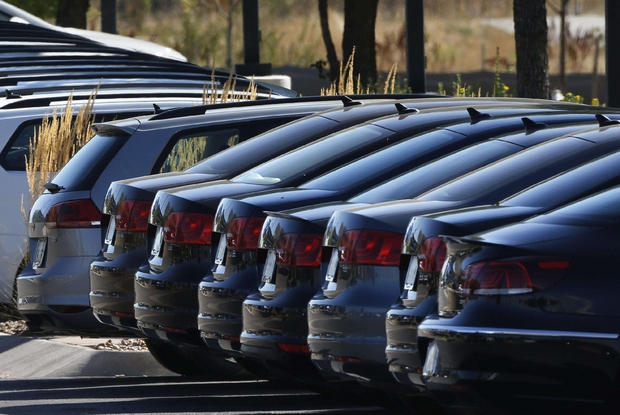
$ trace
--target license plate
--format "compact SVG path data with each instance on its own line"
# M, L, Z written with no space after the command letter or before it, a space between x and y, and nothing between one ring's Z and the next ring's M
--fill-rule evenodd
M221 265L224 261L226 250L226 234L221 234L214 262L218 265Z
M164 232L163 227L158 227L157 230L153 246L151 253L154 256L159 256L160 251L162 247L163 241L163 236Z
M418 268L418 261L417 256L412 256L409 265L408 270L406 275L404 289L407 290L411 290L414 288L417 276Z
M333 281L337 271L338 263L338 251L337 249L333 249L326 275L326 280L329 281Z
M267 255L267 256L264 268L263 267L262 281L267 283L271 283L274 274L276 258L275 251L270 250Z
M110 219L110 220L107 231L105 236L104 243L108 245L112 245L114 238L116 228L115 227L115 217L113 214Z
M40 267L43 262L46 250L47 238L39 238L37 244L36 251L33 260L33 266L32 264L33 269L38 269L36 268Z

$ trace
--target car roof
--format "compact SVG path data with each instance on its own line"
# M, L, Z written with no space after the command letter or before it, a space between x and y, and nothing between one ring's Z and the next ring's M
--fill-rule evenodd
M125 77L122 73L133 73L143 78L151 78L163 75L155 73L140 73L138 63L150 62L157 67L162 68L162 73L170 73L169 77L197 79L202 83L210 84L214 80L223 84L231 75L227 72L209 69L190 63L164 59L153 55L106 46L78 36L45 28L9 22L0 22L0 74L3 67L9 66L14 69L13 63L16 59L21 62L26 58L35 60L39 57L48 59L47 64L48 68L56 67L58 72L62 70L64 64L59 59L54 62L49 61L49 57L77 58L81 52L84 59L101 54L109 54L108 59L122 57L136 61L133 71L129 71L126 67L116 69L110 73L97 72L93 68L93 77L112 79L117 79ZM260 82L255 82L258 92L289 96L296 96L295 92L281 87ZM245 77L235 75L234 90L242 90L247 88L253 81ZM4 85L17 85L20 81L14 82L20 77L29 78L34 75L25 75L22 70L21 75L14 71L7 79L3 79ZM40 75L39 80L50 80L55 76L48 71L43 70L39 63L37 71ZM28 83L28 87L38 87L39 84L32 85ZM85 68L82 72L91 72ZM81 76L89 76L85 73ZM66 73L62 76L67 77Z

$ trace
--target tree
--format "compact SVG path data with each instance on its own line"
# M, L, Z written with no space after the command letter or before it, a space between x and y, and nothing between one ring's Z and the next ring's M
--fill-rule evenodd
M64 27L73 27L83 29L87 29L87 13L89 6L89 0L58 0L58 5L56 17L56 25Z
M549 95L548 61L547 38L548 29L546 19L546 13L545 0L514 0L513 5L517 67L517 93L519 97L548 99Z
M377 12L378 0L344 0L344 28L342 44L343 60L347 59L355 49L354 74L355 78L359 78L362 84L366 86L377 81L375 41L375 27ZM328 60L330 68L330 80L335 81L339 67L338 61L328 25L327 0L319 0L319 12L323 39L326 47Z
M567 10L567 5L570 0L559 0L559 6L557 6L552 2L548 2L549 6L552 10L560 15L560 54L559 58L560 76L559 82L561 91L566 91L566 49L567 29L566 20Z

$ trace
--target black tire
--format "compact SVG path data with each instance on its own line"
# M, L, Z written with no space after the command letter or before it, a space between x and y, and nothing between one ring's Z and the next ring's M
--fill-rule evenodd
M150 339L146 339L145 342L151 354L157 362L167 369L183 376L197 376L204 377L214 380L237 380L252 379L253 377L245 371L243 367L235 362L219 356L215 356L208 349L190 346L186 347L172 343Z

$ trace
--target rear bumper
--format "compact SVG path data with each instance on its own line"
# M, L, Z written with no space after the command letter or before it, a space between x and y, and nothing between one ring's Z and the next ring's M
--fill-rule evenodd
M84 333L88 334L97 333L118 333L118 330L101 324L93 315L88 299L89 285L88 267L93 257L62 257L57 260L42 274L37 274L32 271L22 273L17 280L18 300L18 310L30 320L31 329L35 331Z
M243 328L242 314L243 302L250 293L257 288L257 271L255 267L250 267L231 274L225 279L220 281L213 278L207 278L201 281L198 288L198 328L205 343L210 347L234 354L238 354L240 349L239 339Z
M620 366L620 343L617 335L602 333L562 332L550 330L523 330L492 328L479 328L433 324L432 320L419 326L421 334L431 338L437 346L438 358L428 354L426 368L436 368L428 373L427 388L443 405L453 408L469 408L476 411L503 410L514 408L525 411L538 407L543 403L562 406L574 411L576 407L584 406L586 412L592 412L592 408L604 407L608 401L615 397Z
M203 275L184 274L183 267L170 267L160 274L150 273L147 266L136 272L134 282L135 297L134 310L138 328L146 335L153 338L196 346L202 344L198 333L196 318L198 311L197 294L198 282ZM174 278L182 273L184 277ZM195 282L187 281L195 278Z
M135 298L134 291L134 284L135 274L138 268L146 259L146 250L140 250L121 255L111 261L107 261L104 257L99 257L90 264L90 287L89 300L95 315L98 319L106 324L119 325L122 329L137 330L134 309Z

